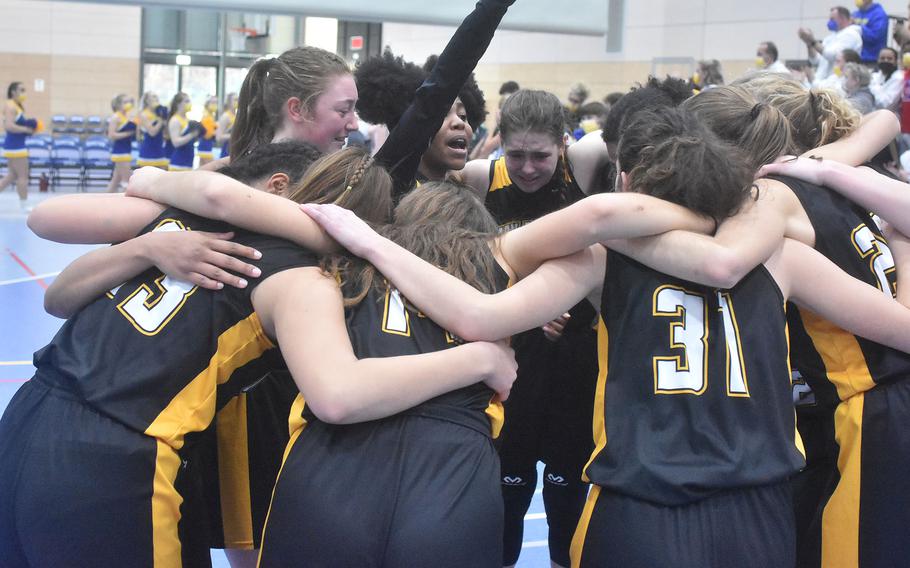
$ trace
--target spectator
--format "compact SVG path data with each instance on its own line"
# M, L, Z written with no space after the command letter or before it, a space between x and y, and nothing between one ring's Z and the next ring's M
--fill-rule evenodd
M846 94L847 101L851 103L857 111L865 115L875 110L875 99L869 88L871 77L869 70L863 65L855 63L847 63L844 67L844 90Z
M789 69L783 63L778 60L778 50L775 44L770 41L766 41L759 44L756 55L756 64L758 69L776 73L789 74Z
M720 62L714 58L710 60L703 60L698 62L697 68L692 78L693 89L702 90L708 89L725 84L721 70Z
M898 65L898 53L894 48L886 47L879 52L877 69L872 75L869 88L875 99L876 108L889 109L898 113L903 85L903 74Z
M825 79L812 81L812 87L817 88L824 88L834 90L842 95L844 94L843 77L843 70L845 65L849 63L860 63L860 56L858 52L850 49L845 49L836 55L832 72Z
M875 63L881 50L886 46L888 23L888 17L883 7L878 3L868 0L856 0L857 10L852 13L854 23L861 27L863 46L861 53L861 60L866 63Z
M608 109L608 111L623 97L624 93L618 92L613 92L605 96L604 102Z
M838 54L847 49L859 52L863 47L862 33L858 25L853 24L849 10L841 6L831 8L827 28L833 32L820 41L816 39L812 31L807 28L800 28L798 35L806 43L810 63L816 68L814 81L818 82L826 79L833 71L835 60Z
M568 102L565 108L566 121L568 126L568 132L573 132L579 125L580 118L579 111L582 106L586 101L589 95L589 90L585 85L579 82L571 85L568 97Z
M899 19L897 20L893 34L894 41L899 45L903 45L908 42L910 42L910 25L906 19ZM910 6L908 6L908 12L910 12Z
M573 133L575 140L579 140L586 134L602 129L608 113L608 108L602 103L597 101L593 101L583 105L578 111L579 119L579 126L575 129Z
M507 97L521 89L518 83L510 80L503 83L500 88L499 91L500 96L504 96Z

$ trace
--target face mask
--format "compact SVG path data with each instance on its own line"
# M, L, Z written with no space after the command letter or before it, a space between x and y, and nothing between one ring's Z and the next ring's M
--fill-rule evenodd
M858 9L862 9L864 5L864 0L855 0L855 4Z
M592 118L588 118L581 121L580 126L586 134L601 129L597 119Z
M902 62L904 69L910 69L910 53L904 53L902 57Z
M699 73L695 72L692 76L692 83L696 85L701 85L701 78Z
M827 27L830 31L835 32L838 30L838 26L836 22L833 20L829 20L827 23Z
M843 72L841 68L839 67L834 67L833 70L833 74L838 77L841 77Z
M185 106L185 112L189 113L192 109L192 104L191 102L187 102Z
M888 62L878 63L878 68L885 78L889 77L895 72L897 68L895 64Z
M123 112L128 112L133 109L134 106L133 103L126 103L124 104L123 105Z
M21 103L24 103L27 97L25 93L23 93L18 95L17 94L16 100Z
M206 107L209 112L214 114L217 110L217 104L210 104Z
M759 69L764 69L766 66L765 60L761 57L756 57L755 62L756 67Z

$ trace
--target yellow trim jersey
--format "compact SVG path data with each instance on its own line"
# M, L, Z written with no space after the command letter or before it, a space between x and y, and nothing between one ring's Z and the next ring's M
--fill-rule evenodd
M346 322L354 352L358 358L405 356L438 351L458 345L461 340L440 327L427 317L407 304L397 290L390 288L380 291L374 287L360 304L346 310ZM468 427L489 436L496 437L501 429L503 416L500 402L491 402L494 392L482 382L435 397L400 414L411 416L418 416L446 421ZM497 290L505 289L508 282L508 276L499 269ZM313 422L319 420L305 407L302 415L305 422ZM291 428L304 426L299 418L291 418Z
M610 250L603 292L599 346L601 371L596 392L594 431L596 447L584 473L591 482L622 494L668 506L687 504L724 490L782 482L805 465L796 440L783 295L768 272L760 265L730 290L716 290L662 274Z
M223 224L173 209L166 211L143 231L199 230L219 232L235 230L237 241L263 252L262 260L252 261L263 273L243 290L227 287L221 291L209 291L166 276L153 267L91 303L64 324L51 343L34 355L37 377L72 393L95 410L139 432L152 436L179 451L189 433L202 431L212 422L217 408L240 389L261 377L276 363L265 355L277 354L276 346L265 334L249 299L257 284L279 271L302 266L317 266L316 256L287 241L234 229Z
M490 183L485 199L485 205L503 232L522 226L544 215L560 209L585 197L573 176L566 160L562 158L553 179L540 189L532 193L523 192L510 178L505 163L505 156L492 162L490 166Z
M791 333L793 364L816 394L823 396L834 388L839 399L844 400L857 393L866 391L878 384L893 382L910 376L910 356L846 332L808 310L789 305L788 310ZM895 294L896 278L893 258L882 233L869 214L836 192L791 178L778 178L788 185L799 199L811 222L816 235L815 248L847 273L891 296Z

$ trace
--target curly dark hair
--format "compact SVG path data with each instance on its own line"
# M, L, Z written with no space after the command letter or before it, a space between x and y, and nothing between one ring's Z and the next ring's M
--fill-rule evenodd
M244 156L217 170L219 173L248 184L252 183L279 172L288 175L290 186L298 183L310 166L322 156L321 152L310 143L291 140L260 145Z
M662 81L651 75L645 84L633 89L618 100L612 107L604 125L602 136L605 142L610 143L618 142L627 124L631 123L635 116L640 111L662 107L675 107L693 95L691 87L682 79L667 77Z
M379 56L370 58L359 64L354 73L359 95L356 109L361 119L373 124L384 124L391 129L398 123L401 117L413 100L416 92L436 63L438 56L431 56L422 67L394 55L388 48ZM470 126L475 129L482 123L486 115L484 95L478 86L472 74L459 93L459 97L464 105Z

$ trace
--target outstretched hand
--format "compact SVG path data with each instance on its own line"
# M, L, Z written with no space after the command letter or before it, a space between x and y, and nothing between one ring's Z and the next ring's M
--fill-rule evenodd
M765 177L769 175L780 175L792 177L817 185L824 185L823 180L825 164L823 160L810 157L806 158L791 156L783 156L773 163L762 166L756 174L756 178Z
M303 204L299 207L314 220L333 238L342 246L353 254L367 259L369 252L376 249L375 243L381 238L370 226L351 211L333 204Z

